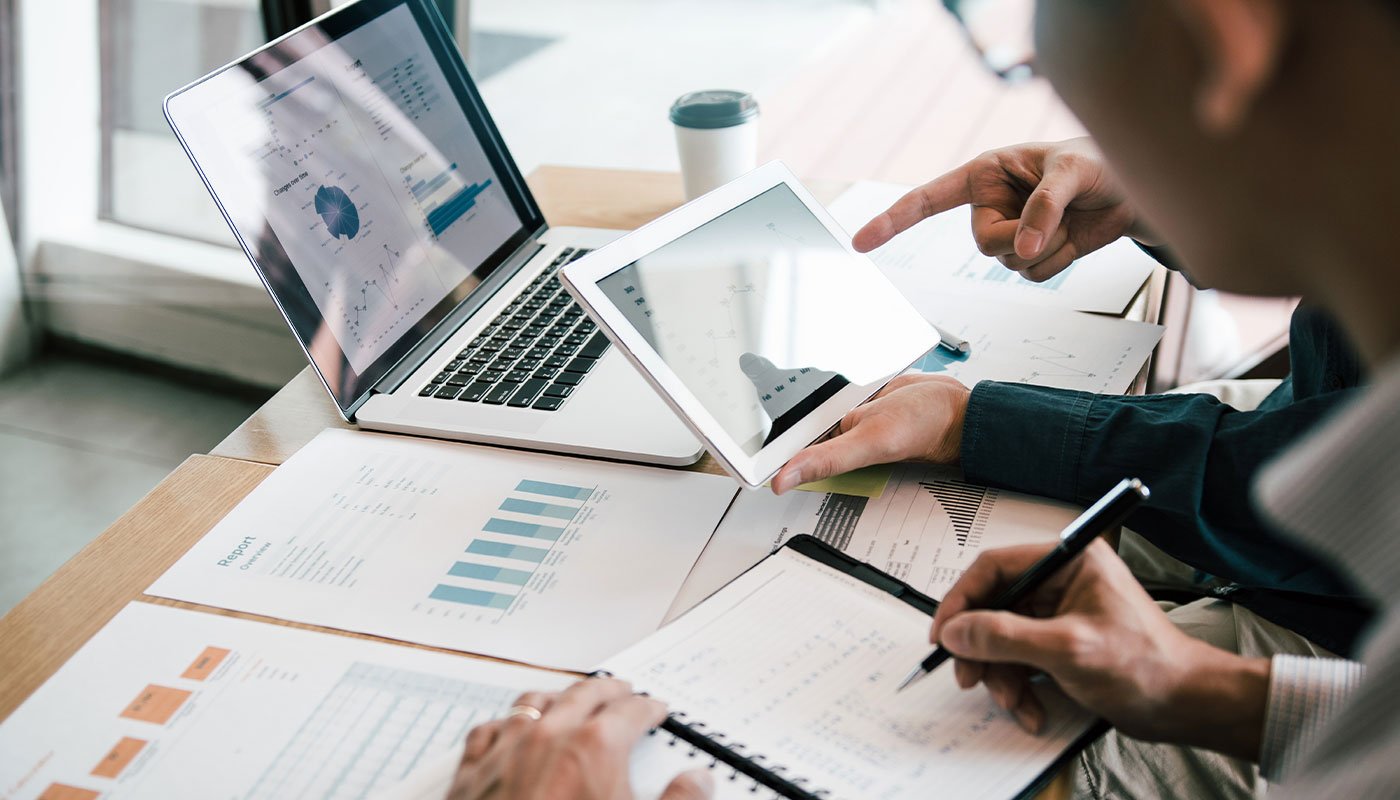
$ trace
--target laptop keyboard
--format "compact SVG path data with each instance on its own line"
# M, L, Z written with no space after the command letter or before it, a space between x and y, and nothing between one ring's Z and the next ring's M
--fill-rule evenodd
M419 391L419 396L548 411L558 410L578 387L611 343L563 288L555 273L563 266L591 251L586 248L566 248L465 348L444 364L432 380Z

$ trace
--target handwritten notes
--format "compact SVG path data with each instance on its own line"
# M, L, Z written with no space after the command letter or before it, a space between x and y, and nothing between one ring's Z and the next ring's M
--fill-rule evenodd
M784 548L677 621L606 663L604 668L635 683L720 735L735 749L840 797L926 798L932 787L956 788L958 797L1010 797L1034 781L1090 724L1086 716L1050 692L1044 696L1052 711L1047 729L1040 737L1026 734L980 690L965 693L956 687L951 670L939 670L901 695L894 692L899 681L928 651L929 618L909 605L854 578Z

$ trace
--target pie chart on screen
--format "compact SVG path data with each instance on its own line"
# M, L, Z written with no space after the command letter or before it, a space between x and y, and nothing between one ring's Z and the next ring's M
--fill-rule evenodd
M316 192L314 198L315 211L322 217L328 230L333 237L353 238L359 231L360 221L357 209L346 192L337 186L323 185Z

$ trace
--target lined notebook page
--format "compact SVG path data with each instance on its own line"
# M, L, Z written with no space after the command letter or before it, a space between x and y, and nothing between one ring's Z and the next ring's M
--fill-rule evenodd
M786 777L806 777L808 786L841 798L925 798L934 792L955 792L958 798L1011 798L1025 788L1089 727L1091 719L1053 692L1041 692L1050 716L1041 736L1028 735L979 688L965 693L956 687L952 668L941 668L903 693L895 694L897 684L928 652L929 617L886 593L784 548L675 622L605 663L603 668L659 698L749 756L760 756L764 766L782 765Z

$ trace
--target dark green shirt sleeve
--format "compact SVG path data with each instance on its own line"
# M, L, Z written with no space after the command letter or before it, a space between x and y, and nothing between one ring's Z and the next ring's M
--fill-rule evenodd
M1018 384L982 382L972 392L963 429L962 464L968 480L1085 505L1094 501L1124 477L1140 477L1152 490L1152 500L1129 521L1129 526L1169 554L1201 570L1245 586L1336 596L1353 596L1355 589L1310 554L1272 533L1248 501L1248 487L1261 466L1355 394L1356 389L1338 390L1259 411L1241 412L1205 394L1108 396ZM1292 393L1287 383L1279 391Z

